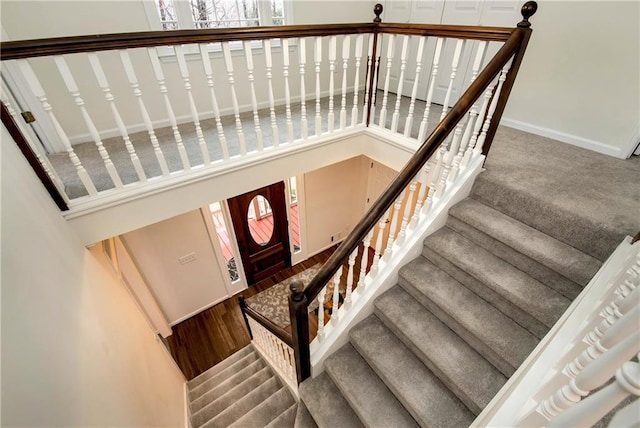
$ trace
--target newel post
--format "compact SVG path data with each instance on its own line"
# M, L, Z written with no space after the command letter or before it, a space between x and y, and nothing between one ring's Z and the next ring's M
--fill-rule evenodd
M364 84L368 84L367 114L366 119L366 126L369 126L371 116L372 102L374 98L374 91L377 87L377 82L378 74L376 69L379 64L376 64L376 59L378 43L379 25L378 25L382 20L380 17L383 11L383 4L377 3L374 7L373 12L374 10L375 17L373 21L376 25L374 28L370 68L368 72L369 77L369 81Z
M532 32L529 18L536 13L538 6L535 1L528 1L521 7L521 13L524 19L518 23L517 28L513 31L519 31L523 35L521 43L514 55L513 63L507 75L489 128L487 132L487 136L483 148L483 154L487 155L496 132L518 72Z
M304 285L302 281L295 279L290 284L289 307L293 345L296 367L298 385L311 376L311 372L310 359L309 336L308 301L304 292Z
M239 307L240 307L243 318L249 334L250 339L253 339L253 337L249 322L246 313L246 309L245 311L246 305L245 298L243 295L239 295L238 298Z

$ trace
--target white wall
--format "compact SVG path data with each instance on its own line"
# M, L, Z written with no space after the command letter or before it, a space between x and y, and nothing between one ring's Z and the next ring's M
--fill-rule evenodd
M306 207L307 243L308 254L312 255L332 245L340 238L331 241L331 236L340 233L342 238L346 237L355 225L363 216L363 202L366 198L368 157L358 156L305 174L304 182Z
M125 289L116 279L99 247L90 252L83 248L50 199L3 127L2 138L2 418L2 426L184 426L185 420L183 397L184 378L150 328Z
M171 325L175 324L228 297L223 276L227 274L220 271L204 220L199 209L133 231L122 236L125 243L156 300ZM179 263L178 258L194 252L197 260L184 264Z

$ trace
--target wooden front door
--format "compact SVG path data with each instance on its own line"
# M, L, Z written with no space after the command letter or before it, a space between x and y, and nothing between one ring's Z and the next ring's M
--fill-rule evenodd
M284 181L246 193L228 200L229 207L248 284L251 285L291 265L291 257L289 241Z

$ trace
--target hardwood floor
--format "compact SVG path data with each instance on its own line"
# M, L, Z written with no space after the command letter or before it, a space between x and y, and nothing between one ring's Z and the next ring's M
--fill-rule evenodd
M167 340L170 352L187 379L192 379L250 343L249 335L238 303L236 295L174 326L172 335ZM252 296L318 263L324 263L336 249L335 246L294 266L279 272L257 283L241 293L246 297Z

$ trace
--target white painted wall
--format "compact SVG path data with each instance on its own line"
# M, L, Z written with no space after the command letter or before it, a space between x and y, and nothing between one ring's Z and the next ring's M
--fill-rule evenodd
M158 340L122 284L118 282L98 245L90 252L83 247L57 209L3 127L2 135L2 319L2 426L185 426L185 412L183 400L184 378Z
M367 168L369 160L364 156L358 156L305 174L304 185L306 208L307 240L308 255L312 255L329 247L347 235L364 214L363 203L366 197L367 181ZM331 235L342 234L332 242Z
M151 291L170 324L175 324L227 298L228 294L222 272L218 264L204 219L200 210L195 210L136 230L123 235L122 238L145 279ZM184 264L179 263L178 258L194 252L197 260Z

